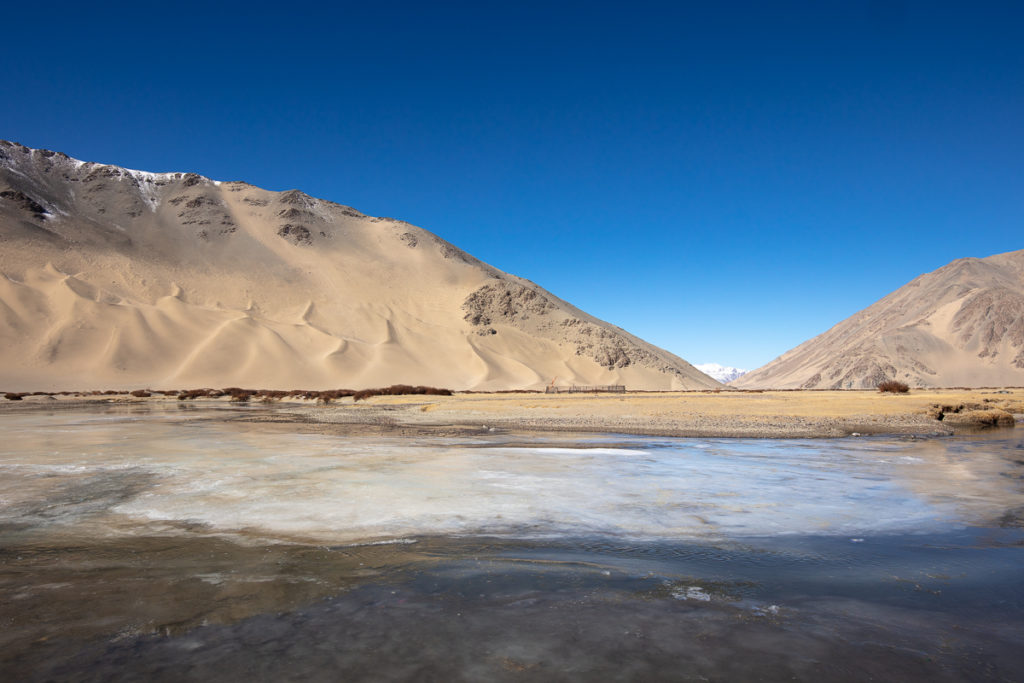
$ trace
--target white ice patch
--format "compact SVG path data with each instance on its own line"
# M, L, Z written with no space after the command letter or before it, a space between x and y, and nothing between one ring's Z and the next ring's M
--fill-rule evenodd
M521 450L526 454L535 453L554 455L562 454L569 455L647 455L647 451L632 449L604 448L576 448L554 447L542 447L538 448L525 448Z
M138 185L143 200L154 212L159 202L159 188L184 176L184 172L175 172L157 173L125 168L114 165L83 161L72 157L61 156L57 162L58 157L50 157L56 163L61 163L79 170L87 166L91 168L109 168L117 171L119 179L133 178ZM24 173L12 166L7 166L10 171L23 177L27 177ZM205 181L219 186L222 182L213 180L200 176ZM34 156L39 150L30 148L30 156ZM57 213L67 214L57 209Z
M158 179L153 177L158 174L152 174L136 171L128 171L137 181L141 196L151 210L155 212L159 202L159 197L158 188L162 185L168 181L159 182ZM171 175L169 174L159 174L162 175Z
M671 593L674 598L680 600L696 601L701 602L711 602L712 596L706 592L699 586L689 586L673 590Z
M777 616L781 610L778 605L770 604L772 605L756 605L750 608L752 612L760 616Z
M3 416L4 438L0 444L0 495L10 507L35 485L62 492L62 481L85 477L102 492L135 480L138 490L112 507L112 528L124 529L125 518L171 524L198 524L213 532L257 534L262 538L307 540L323 544L406 543L423 536L491 534L525 538L597 536L637 539L721 539L799 534L832 535L857 543L867 536L944 528L971 514L978 518L1004 510L1010 492L1006 477L982 470L993 462L956 452L943 457L938 445L838 440L810 442L651 439L649 449L636 437L604 440L587 449L570 437L540 441L536 447L504 445L501 438L458 440L318 435L254 429L249 425L198 419L204 411L94 420L83 414L11 414ZM929 467L879 462L877 454L887 448L927 459Z

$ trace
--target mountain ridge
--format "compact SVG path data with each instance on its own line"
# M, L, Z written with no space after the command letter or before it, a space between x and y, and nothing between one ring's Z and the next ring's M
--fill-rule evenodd
M878 301L730 384L736 388L821 389L874 388L883 379L897 379L919 387L987 386L1024 385L1024 249L981 258L963 257L914 279Z

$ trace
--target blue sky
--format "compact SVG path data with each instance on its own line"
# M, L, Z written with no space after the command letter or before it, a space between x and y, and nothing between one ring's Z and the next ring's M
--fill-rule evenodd
M5 9L0 137L86 159L153 171L194 171L220 180L241 179L272 190L295 188L378 215L397 217L427 228L499 268L529 278L570 302L692 361L757 367L915 278L954 259L1024 249L1024 4L880 1L633 3L509 2L276 4L78 3L33 9L25 2Z

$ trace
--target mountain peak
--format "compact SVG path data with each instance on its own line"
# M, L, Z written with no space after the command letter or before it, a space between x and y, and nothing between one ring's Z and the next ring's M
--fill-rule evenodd
M750 371L730 366L725 366L715 363L706 363L702 364L695 364L694 367L718 381L727 384L741 377Z

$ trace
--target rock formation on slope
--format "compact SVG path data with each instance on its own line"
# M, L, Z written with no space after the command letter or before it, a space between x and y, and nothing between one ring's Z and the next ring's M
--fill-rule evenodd
M490 267L429 232L401 221L367 216L351 208L293 191L271 193L242 182L216 182L192 173L148 173L76 160L62 154L0 141L0 386L7 390L151 387L353 388L408 383L488 390L543 387L549 383L622 384L638 389L695 389L721 386L683 360L579 310L532 283Z
M823 333L731 383L737 388L803 388L826 389L873 388L883 379L892 378L920 387L1024 386L1024 250L982 258L963 258L918 278Z

